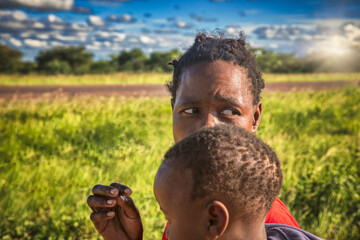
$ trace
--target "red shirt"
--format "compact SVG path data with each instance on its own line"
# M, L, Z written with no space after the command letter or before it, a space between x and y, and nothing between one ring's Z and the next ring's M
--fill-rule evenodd
M268 213L265 220L265 223L275 223L288 225L300 228L298 224L285 205L276 197L273 203L271 208ZM166 235L166 230L168 223L169 222L167 222L163 235L162 240L167 240Z

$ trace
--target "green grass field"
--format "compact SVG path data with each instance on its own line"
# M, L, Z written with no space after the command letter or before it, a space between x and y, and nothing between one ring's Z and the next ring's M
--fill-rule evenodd
M99 238L89 219L91 211L86 204L87 197L91 192L92 186L98 183L107 184L116 181L126 184L134 190L133 197L142 214L145 231L145 239L160 239L165 222L152 194L152 182L163 153L172 145L171 110L168 98L138 99L87 97L75 97L69 99L59 98L0 100L0 217L0 239L66 239ZM302 228L324 238L331 239L360 239L360 92L357 87L333 91L312 92L270 93L263 95L263 116L258 134L276 150L281 161L284 175L284 185L280 197L290 209Z
M0 75L0 85L67 85L101 84L162 84L172 78L171 74L165 73L115 73L117 74L91 75L84 75L80 76L72 75L60 75L56 76L36 75ZM360 73L315 73L313 74L264 74L264 78L266 82L302 82L325 81L360 81Z

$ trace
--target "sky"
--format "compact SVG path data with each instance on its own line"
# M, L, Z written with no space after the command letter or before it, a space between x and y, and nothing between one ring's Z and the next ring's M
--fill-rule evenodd
M293 53L300 56L319 51L326 51L339 55L349 52L352 46L360 46L360 0L217 0L184 0L180 1L164 0L10 0L0 0L0 43L19 50L23 53L23 60L34 60L39 51L57 47L79 45L85 46L88 51L94 53L95 59L108 59L111 54L117 54L121 51L138 47L148 54L154 51L166 51L176 48L183 51L193 43L195 35L201 31L214 32L217 28L227 37L236 37L242 29L247 37L247 42L253 47L261 47L283 53Z

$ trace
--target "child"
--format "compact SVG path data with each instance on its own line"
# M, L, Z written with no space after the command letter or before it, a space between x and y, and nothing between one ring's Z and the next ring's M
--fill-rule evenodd
M185 138L168 150L157 173L154 184L154 193L161 209L169 221L166 233L168 240L213 239L258 239L262 240L269 239L321 239L313 235L295 227L279 224L265 224L265 218L275 198L279 194L282 184L282 174L279 162L275 154L270 147L250 133L243 129L230 125L218 125L211 128L204 128Z

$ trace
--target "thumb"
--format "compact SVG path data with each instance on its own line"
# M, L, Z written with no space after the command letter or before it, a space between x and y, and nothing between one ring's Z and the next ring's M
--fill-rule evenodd
M131 197L122 196L118 196L116 199L117 203L124 211L125 215L129 218L134 219L138 219L140 218L140 214L134 203L134 202Z

